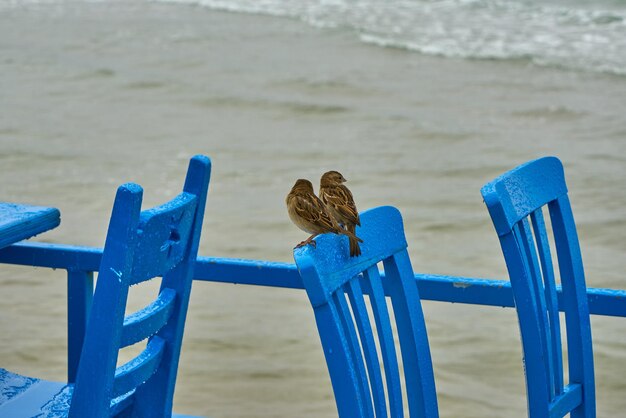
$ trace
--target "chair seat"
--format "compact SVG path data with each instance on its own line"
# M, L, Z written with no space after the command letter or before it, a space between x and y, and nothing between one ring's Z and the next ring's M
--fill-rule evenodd
M60 382L47 381L20 375L0 368L0 416L18 418L30 418L41 415L46 418L59 417L66 417L73 389L73 385Z
M0 417L23 418L67 418L69 407L73 391L73 384L43 380L22 375L0 368ZM125 395L113 400L112 411L121 411L131 399L129 395ZM187 415L173 414L171 418L203 418Z

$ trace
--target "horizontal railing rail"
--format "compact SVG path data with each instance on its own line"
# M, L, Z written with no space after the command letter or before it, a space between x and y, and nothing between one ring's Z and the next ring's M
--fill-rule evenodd
M201 257L197 259L194 280L298 289L304 289L300 277L294 264L288 263L244 259ZM504 307L515 307L509 281L417 273L415 277L417 281L421 298L425 300ZM29 242L16 244L0 250L0 263L63 269L73 272L93 272L98 270L102 253L100 248ZM588 296L590 312L595 315L626 317L626 290L595 288L588 288Z
M67 270L68 362L68 382L74 382L84 338L94 290L94 272L98 271L103 250L98 248L46 243L24 242L0 249L0 263ZM304 289L295 264L256 260L225 258L198 257L194 276L195 280L203 281L276 287L298 289ZM415 278L417 282L421 298L425 300L492 306L514 307L512 292L509 281L425 274L416 274ZM626 290L587 288L590 314L620 317L626 317Z

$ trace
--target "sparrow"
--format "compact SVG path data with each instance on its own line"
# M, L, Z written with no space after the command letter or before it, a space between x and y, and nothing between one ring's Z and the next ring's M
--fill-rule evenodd
M295 248L310 244L315 245L313 238L320 234L329 233L344 235L348 236L350 241L359 239L354 234L342 228L329 212L327 208L321 200L315 195L312 183L308 180L304 179L298 179L287 196L286 199L287 210L291 220L297 227L306 232L312 234L309 238L298 244Z
M347 181L338 171L328 171L322 175L320 182L319 196L337 222L345 228L355 238L350 238L350 252L351 256L359 256L361 252L358 242L363 242L357 238L355 233L357 224L360 226L360 218L351 192L343 183Z

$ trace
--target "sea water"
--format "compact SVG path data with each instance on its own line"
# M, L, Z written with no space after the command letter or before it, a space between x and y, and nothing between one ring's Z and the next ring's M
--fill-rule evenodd
M414 1L402 0L383 1L379 0L305 0L296 2L288 0L161 0L167 2L198 4L212 9L293 17L319 27L346 27L363 41L386 47L394 47L438 56L485 59L526 60L537 64L626 75L626 2L618 0L574 1L552 0L548 1L530 0L418 0Z
M624 289L626 217L626 78L624 74L624 2L530 2L478 1L406 2L278 1L201 3L52 1L0 2L0 199L59 207L63 224L34 240L102 247L116 187L131 180L144 186L146 206L162 203L180 191L189 157L199 152L212 157L213 167L200 253L209 256L292 261L292 247L307 236L289 222L283 200L297 177L317 182L323 171L337 169L346 177L360 210L381 205L395 205L403 215L413 267L417 272L506 279L506 270L494 230L478 190L485 182L527 160L556 154L564 163L589 286ZM176 411L214 417L334 417L337 412L310 305L303 291L196 282L192 294L175 400ZM514 310L424 301L442 418L519 417L526 415L523 372L518 328ZM0 269L0 367L60 381L66 374L66 272L5 266ZM599 417L618 417L626 407L626 324L622 318L592 318ZM154 288L133 287L131 309L137 309L154 295Z

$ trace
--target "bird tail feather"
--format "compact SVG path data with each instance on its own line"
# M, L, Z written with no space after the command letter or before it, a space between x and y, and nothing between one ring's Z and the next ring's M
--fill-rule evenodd
M363 240L357 237L355 233L356 228L354 225L350 225L347 229L349 233L349 238L350 256L352 257L361 255L361 250L359 244L359 242L363 242Z

